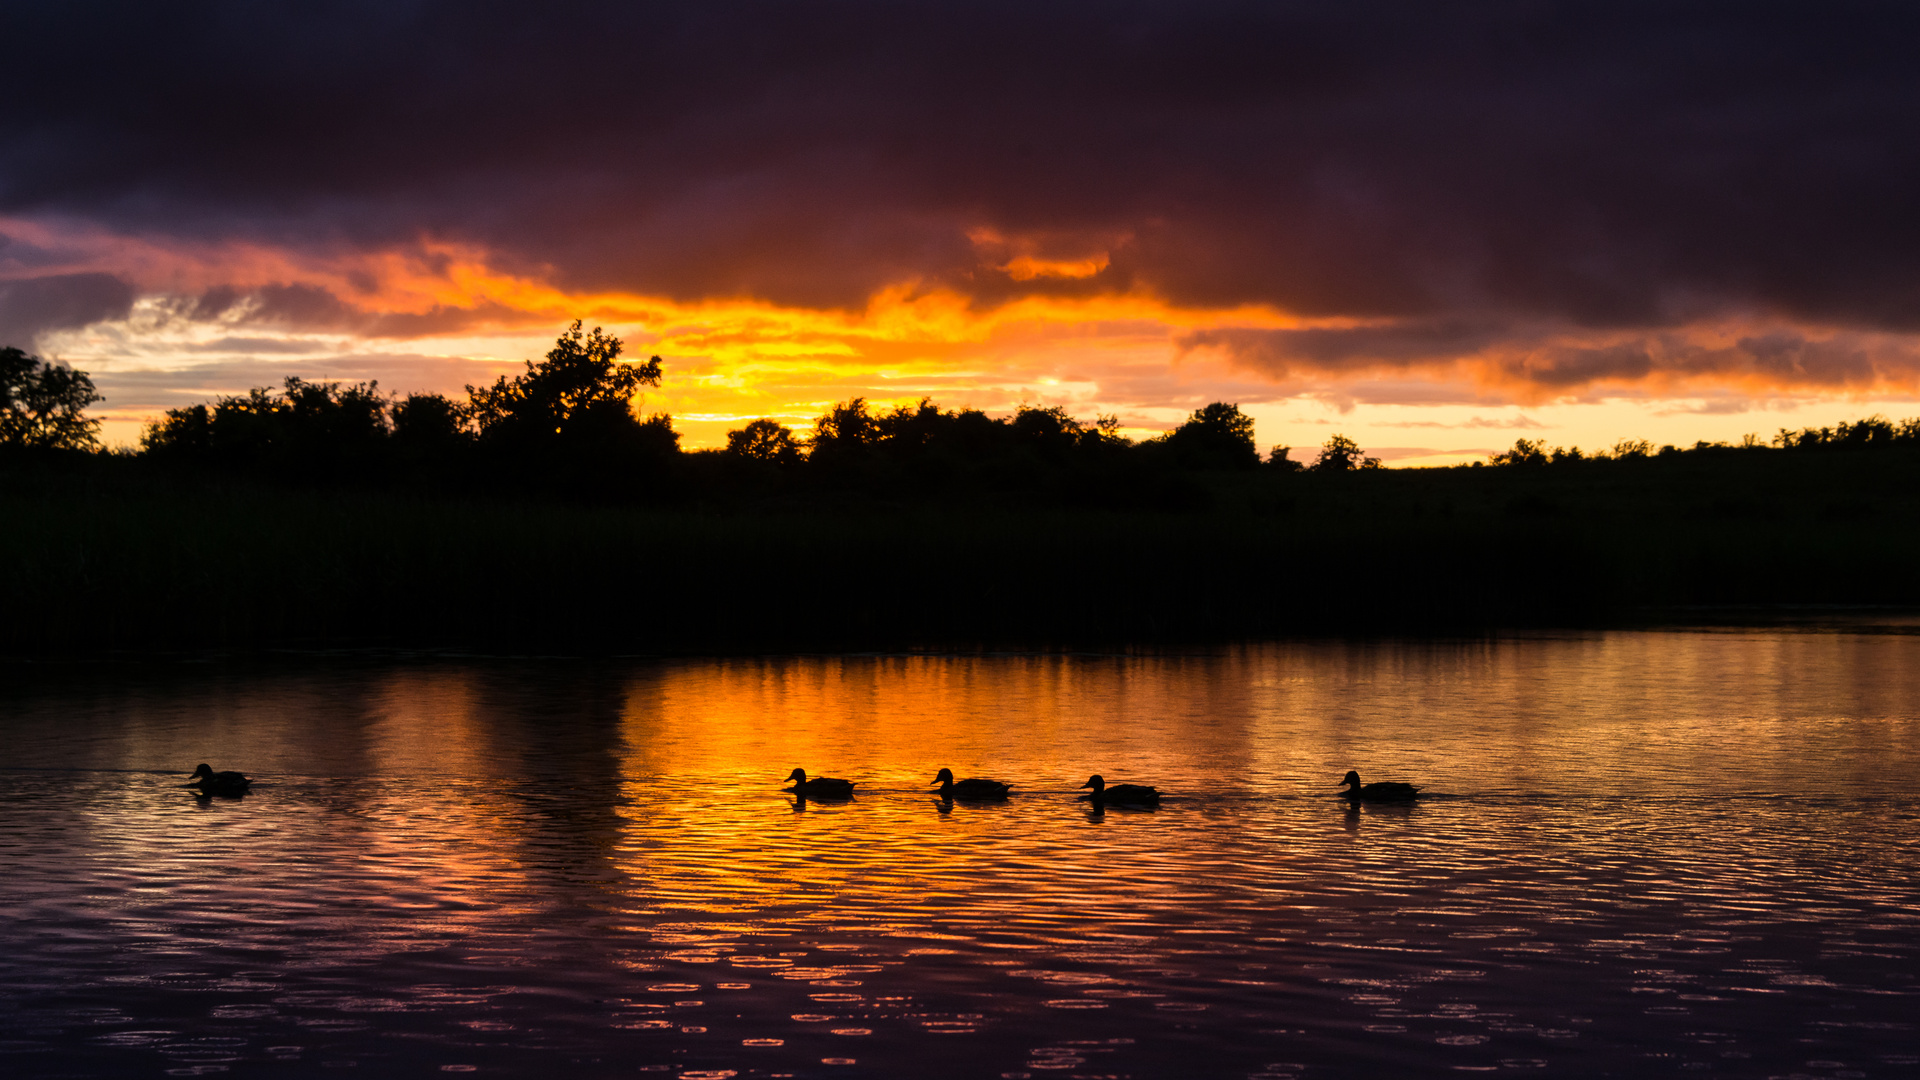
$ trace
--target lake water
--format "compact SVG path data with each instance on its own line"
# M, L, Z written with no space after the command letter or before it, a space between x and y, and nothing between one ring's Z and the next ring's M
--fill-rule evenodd
M1597 633L1471 642L1272 644L1195 655L822 657L651 662L307 657L244 663L8 667L0 705L0 1072L7 1076L406 1075L761 1077L1374 1077L1489 1072L1543 1075L1916 1076L1920 1068L1920 635L1770 631ZM1159 810L1092 812L1074 791L1092 771L1166 792ZM1427 786L1417 805L1348 807L1331 792L1345 770ZM1013 782L1006 804L943 806L927 789L939 767ZM796 804L778 791L792 767L860 782L853 802ZM257 777L247 798L199 800L177 786L200 760Z

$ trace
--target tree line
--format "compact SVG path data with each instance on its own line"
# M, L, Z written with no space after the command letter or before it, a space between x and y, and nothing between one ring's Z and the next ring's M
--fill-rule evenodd
M1382 463L1345 435L1331 435L1310 464L1293 460L1286 445L1258 454L1253 421L1234 404L1211 402L1166 434L1144 440L1125 438L1114 415L1083 422L1059 407L1021 406L1011 417L993 417L973 408L943 409L928 400L882 409L859 397L836 404L802 432L766 417L729 432L724 449L684 452L667 413L640 414L632 404L643 389L661 385L663 361L624 362L621 340L575 321L542 359L455 398L435 393L385 394L376 384L286 379L282 385L171 410L148 425L133 456L181 470L246 474L297 483L413 483L467 491L523 490L592 497L628 498L733 491L769 496L804 489L853 489L888 498L963 491L1033 493L1052 501L1185 506L1205 499L1192 477L1205 473L1334 474L1380 469ZM87 374L6 347L0 353L0 446L16 451L99 452L98 423L84 412L101 399ZM1688 450L1627 439L1596 453L1523 438L1485 464L1521 468L1759 450L1846 451L1920 444L1920 419L1893 422L1877 416L1831 428L1783 429L1767 442L1752 434L1738 444L1700 442Z
M1279 446L1263 460L1255 446L1253 420L1232 403L1209 403L1162 437L1138 441L1123 436L1111 415L1084 422L1058 407L1023 406L1008 418L970 408L944 409L928 401L882 409L859 397L835 405L803 431L764 417L729 432L724 449L683 452L669 414L642 415L632 404L643 389L660 385L663 361L626 362L621 340L575 321L541 360L526 362L526 371L451 396L434 393L385 394L378 385L288 378L283 384L167 411L147 426L134 457L181 470L244 474L303 483L418 482L459 490L511 489L617 498L732 490L768 496L795 489L856 489L888 498L953 491L1035 492L1072 501L1184 504L1198 496L1181 478L1203 472L1303 469ZM8 416L26 416L33 434L7 440L8 445L98 452L97 421L76 418L99 399L86 375L9 349ZM1350 440L1336 436L1311 468L1326 472L1379 466Z
M1626 461L1747 451L1783 450L1803 452L1864 451L1920 446L1920 417L1895 421L1876 415L1856 421L1843 421L1833 426L1808 427L1797 430L1781 428L1768 440L1755 433L1746 434L1739 443L1699 440L1687 449L1669 444L1655 448L1649 440L1621 439L1608 449L1584 453L1579 447L1548 447L1543 440L1517 439L1512 449L1491 455L1489 465L1531 467L1598 461Z

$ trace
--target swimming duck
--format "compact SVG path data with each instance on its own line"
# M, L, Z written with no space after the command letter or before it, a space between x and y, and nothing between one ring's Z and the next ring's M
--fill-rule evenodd
M248 777L237 771L214 772L208 764L202 762L191 775L189 783L182 786L199 787L204 794L214 794L229 795L246 793L251 782Z
M1146 806L1157 805L1161 794L1152 786L1129 784L1107 786L1102 776L1096 774L1080 787L1093 789L1090 799L1096 803Z
M1010 784L989 779L972 778L956 781L950 769L942 768L933 782L940 786L939 796L945 800L981 801L1005 799L1010 789Z
M1349 771L1339 786L1346 787L1350 786L1350 790L1342 793L1344 797L1357 801L1382 802L1410 801L1417 798L1419 789L1415 785L1399 782L1379 782L1362 785L1357 771Z
M854 783L843 779L824 777L817 777L809 780L802 768L795 768L787 779L793 783L794 787L783 790L804 797L830 799L843 799L852 797Z

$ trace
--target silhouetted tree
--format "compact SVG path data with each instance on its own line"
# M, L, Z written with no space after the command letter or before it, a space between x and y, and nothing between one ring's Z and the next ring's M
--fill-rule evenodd
M623 442L643 458L658 459L679 453L680 434L673 429L671 415L664 413L654 413L637 422Z
M1017 411L1010 424L1011 432L1018 443L1050 459L1059 460L1079 447L1084 442L1085 428L1061 407L1036 407L1023 405Z
M1381 468L1380 458L1364 456L1359 446L1352 439L1335 433L1324 444L1312 469L1318 472L1342 472L1366 469Z
M1195 411L1186 422L1161 438L1167 451L1181 467L1201 469L1251 469L1260 463L1254 439L1254 422L1233 404L1215 402Z
M924 398L912 406L901 406L875 418L881 457L920 484L943 485L959 474L999 470L1012 446L1008 422L996 420L973 408L945 412Z
M1513 448L1507 451L1490 455L1490 462L1495 465L1510 466L1546 465L1549 461L1549 454L1543 441L1521 438L1516 440Z
M413 393L393 403L391 410L393 437L398 445L431 450L442 450L463 446L472 440L469 407L436 393Z
M745 427L728 432L726 453L741 459L785 466L799 462L802 457L800 444L791 429L769 418L761 418L748 423Z
M331 382L311 382L292 376L284 382L283 427L295 453L317 457L359 456L372 453L391 434L387 399L379 393L377 382L344 385Z
M814 421L814 431L808 441L810 464L824 468L846 467L871 457L871 450L881 437L880 428L865 399L856 397L844 403L838 403Z
M581 322L576 319L541 362L526 361L527 371L510 379L501 375L491 387L468 386L471 416L483 441L524 447L563 444L588 444L603 448L619 444L659 443L658 436L645 437L631 402L642 386L658 386L662 374L658 355L641 365L618 361L624 343L596 328L584 335Z
M1300 462L1290 458L1290 446L1283 444L1276 444L1270 450L1267 463L1270 467L1280 472L1287 473L1302 471L1305 466Z
M374 382L346 385L289 377L282 391L254 387L245 395L219 398L210 408L203 404L170 410L148 426L141 440L145 450L160 456L209 459L228 465L296 472L320 479L316 472L374 465L390 434L387 400Z
M87 373L74 370L70 366L47 363L15 347L0 348L0 446L38 449L97 450L99 421L82 415L89 405L102 401Z
M1776 447L1792 450L1861 450L1880 449L1903 443L1920 442L1920 417L1895 423L1877 414L1855 422L1841 422L1834 427L1806 428L1798 432L1781 429L1772 441Z
M212 410L203 403L179 408L166 410L161 418L146 424L140 441L144 452L160 456L181 456L206 453L212 445Z

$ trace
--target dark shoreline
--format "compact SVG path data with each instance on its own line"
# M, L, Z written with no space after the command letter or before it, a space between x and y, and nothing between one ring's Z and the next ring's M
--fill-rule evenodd
M1736 453L1569 466L1358 471L1344 474L1198 473L1201 508L1173 511L1052 506L1003 498L884 500L855 491L797 503L588 504L503 496L485 499L369 486L293 487L171 473L124 461L105 468L0 467L0 555L14 616L0 623L0 656L57 656L358 648L561 655L1165 649L1275 638L1476 636L1507 631L1795 620L1798 612L1920 611L1920 451L1861 454Z

